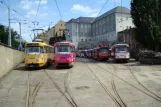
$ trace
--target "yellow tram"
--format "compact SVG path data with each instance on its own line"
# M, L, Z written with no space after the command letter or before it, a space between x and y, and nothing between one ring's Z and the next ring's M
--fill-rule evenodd
M54 59L54 50L53 46L51 46L45 43L37 41L33 41L35 42L26 43L25 46L25 59L24 57L25 67L29 68L27 67L43 67L49 64L50 63L52 63Z

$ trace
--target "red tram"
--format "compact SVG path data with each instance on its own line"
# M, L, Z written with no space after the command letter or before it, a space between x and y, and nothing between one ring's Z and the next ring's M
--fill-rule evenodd
M95 54L94 59L101 60L108 60L110 58L110 54L109 49L107 46L100 46L102 47L97 47L99 48L95 49L94 54L95 52L94 56Z

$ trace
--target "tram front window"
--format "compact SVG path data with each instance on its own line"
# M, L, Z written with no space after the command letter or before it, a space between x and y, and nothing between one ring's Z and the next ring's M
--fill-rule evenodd
M72 48L69 46L58 46L57 48L56 46L55 53L65 53L63 52L67 53L71 53L72 52Z
M107 53L108 51L108 49L100 49L100 53Z
M30 54L35 53L33 54L38 53L42 53L42 48L38 47L26 47L25 49L25 53L28 54L29 54L32 53Z

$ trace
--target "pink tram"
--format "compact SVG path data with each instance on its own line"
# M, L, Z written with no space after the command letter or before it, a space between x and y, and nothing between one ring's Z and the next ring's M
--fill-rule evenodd
M113 54L115 61L122 61L120 60L125 61L127 62L130 58L129 45L127 44L116 44L112 49Z
M69 42L56 42L54 45L54 67L57 68L59 66L68 66L72 67L75 61L76 56L75 51L75 47L73 43Z

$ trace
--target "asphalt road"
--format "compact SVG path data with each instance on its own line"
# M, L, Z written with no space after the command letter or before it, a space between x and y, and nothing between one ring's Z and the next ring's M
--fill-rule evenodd
M161 65L141 65L137 62L131 61L128 63L113 63L112 61L102 62L89 59L81 58L77 58L76 62L73 68L66 68L54 69L52 65L44 69L37 69L27 70L24 68L24 64L20 64L17 68L13 70L7 75L0 80L0 107L161 107Z

